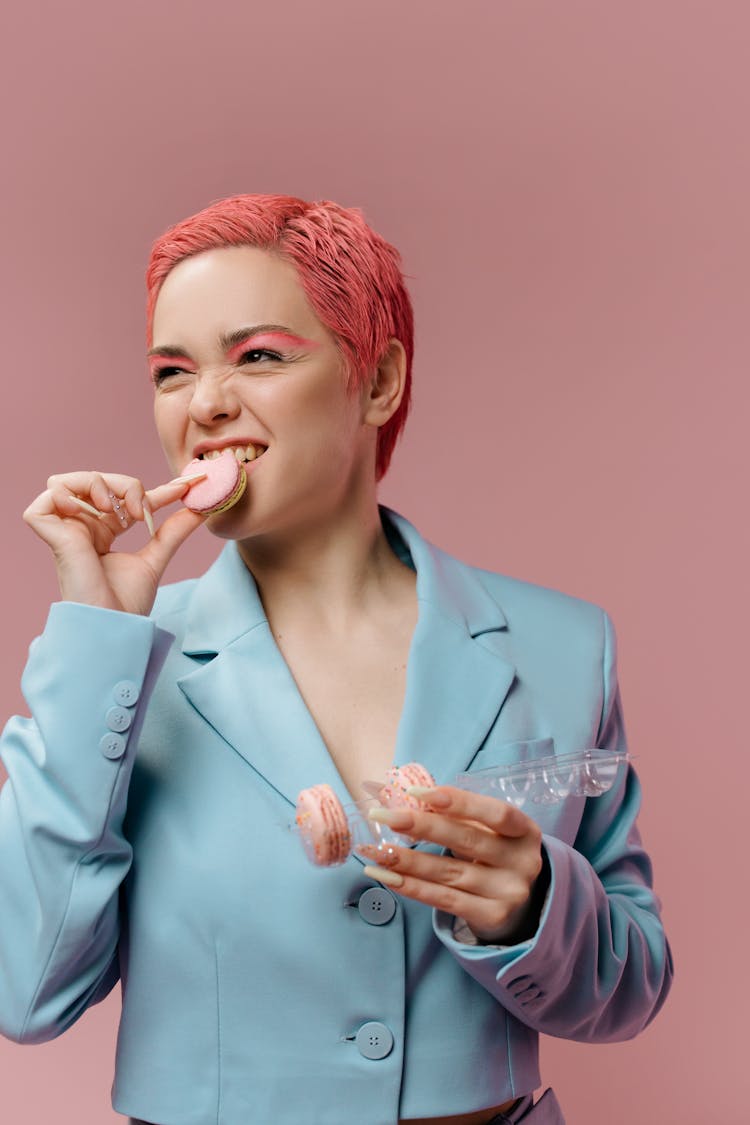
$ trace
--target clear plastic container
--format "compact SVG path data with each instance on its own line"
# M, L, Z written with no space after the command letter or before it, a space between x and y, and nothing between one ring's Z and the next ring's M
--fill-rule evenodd
M374 807L418 807L423 803L408 794L407 784L415 768L430 776L416 762L400 768L407 773L404 780L396 767L389 772L389 780L382 782L364 782L363 787L368 795L360 801L342 804L330 786L320 785L302 791L298 799L295 830L299 835L309 860L316 866L336 866L345 862L354 848L362 844L374 844L383 850L393 845L410 847L415 844L414 838L397 833L387 825L369 819L368 812ZM597 797L610 789L620 768L631 758L627 753L591 748L564 755L556 755L461 773L450 784L475 793L497 797L527 811L533 818L533 806L550 806L573 796L587 798Z
M608 791L614 782L618 769L631 758L625 753L592 748L563 755L554 755L501 767L492 767L488 769L458 774L454 782L457 787L478 793L497 797L521 808L527 805L548 805L555 804L571 796L596 797Z

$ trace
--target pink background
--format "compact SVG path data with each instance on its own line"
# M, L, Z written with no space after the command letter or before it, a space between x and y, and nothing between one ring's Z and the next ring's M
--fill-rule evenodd
M416 407L381 495L432 539L466 560L568 591L608 607L618 629L622 688L630 738L646 793L642 818L676 960L677 980L665 1010L638 1040L607 1047L543 1040L544 1077L557 1088L571 1125L638 1122L746 1122L750 1070L741 1020L748 998L747 897L740 879L739 817L747 807L746 740L735 712L747 694L747 392L750 196L748 7L722 0L516 0L443 6L426 0L276 4L131 1L128 6L73 0L64 6L7 5L0 72L3 151L3 250L4 636L3 715L25 709L18 684L29 640L40 630L56 588L51 559L19 517L51 472L90 467L138 474L150 485L167 477L152 425L143 353L143 274L151 241L170 224L223 196L245 191L282 192L362 207L373 226L402 250L417 316ZM109 1106L120 989L58 1040L35 1048L0 1041L2 1118L15 1124L94 1125L123 1120ZM171 565L169 580L204 569L218 545L201 532Z

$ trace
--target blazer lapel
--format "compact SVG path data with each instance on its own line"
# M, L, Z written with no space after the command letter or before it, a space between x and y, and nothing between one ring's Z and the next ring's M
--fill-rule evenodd
M507 636L507 622L502 610L486 591L475 571L428 543L407 520L388 509L381 509L382 517L393 526L407 548L416 570L419 614L407 668L407 688L396 748L396 765L417 760L427 767L439 782L449 783L457 773L467 769L497 718L515 677L515 667L501 652Z
M253 577L241 559L235 543L229 543L207 573L198 581L191 600L183 646L186 655L210 659L177 681L184 696L215 731L293 806L301 789L320 782L329 782L344 803L352 801L273 637Z

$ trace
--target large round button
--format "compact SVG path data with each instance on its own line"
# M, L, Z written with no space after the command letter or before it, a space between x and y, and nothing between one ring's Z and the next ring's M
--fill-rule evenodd
M126 739L120 734L112 731L104 735L99 742L99 748L103 755L110 759L119 759L123 754L126 747Z
M396 902L394 896L388 891L380 887L371 887L364 891L358 901L358 910L363 920L369 924L377 926L387 924L393 917L396 911Z
M140 695L140 691L138 686L134 681L128 680L124 680L117 683L113 690L113 696L115 703L121 706L128 707L133 707L138 700Z
M361 1026L355 1038L356 1045L361 1055L367 1059L378 1060L384 1058L391 1052L394 1040L391 1032L387 1026L377 1021L372 1021Z
M130 726L132 722L132 715L130 711L120 706L115 706L108 710L105 717L107 725L111 731L120 732L127 730Z

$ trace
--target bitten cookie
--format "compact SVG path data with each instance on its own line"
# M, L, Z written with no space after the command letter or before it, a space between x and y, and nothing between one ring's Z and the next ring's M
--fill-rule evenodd
M188 509L201 514L212 514L228 510L242 497L247 484L247 477L244 469L230 449L225 449L220 456L210 459L194 459L184 466L180 475L185 476L204 471L208 476L190 487L182 502Z

